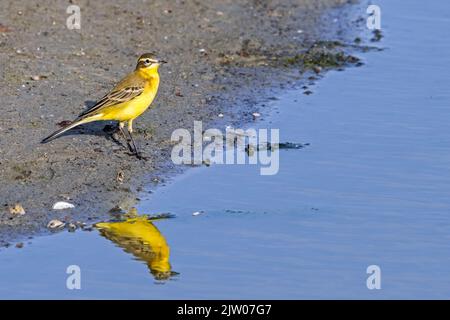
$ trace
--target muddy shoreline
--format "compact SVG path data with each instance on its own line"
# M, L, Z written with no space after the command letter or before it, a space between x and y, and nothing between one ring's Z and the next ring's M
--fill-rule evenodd
M82 17L81 30L68 30L65 24L67 3L44 1L34 4L2 1L0 13L0 40L2 116L0 120L0 180L0 246L37 234L48 232L45 225L53 219L91 223L109 218L111 209L117 207L126 210L138 201L139 194L164 183L165 179L185 169L170 163L170 135L175 128L192 128L194 120L201 120L206 125L221 127L253 121L254 104L271 97L272 91L307 77L299 70L306 70L304 53L314 44L332 40L347 43L354 40L348 31L365 22L350 14L352 21L346 13L352 5L340 0L264 1L214 1L207 2L121 1L106 5L87 1L79 1ZM99 98L111 88L117 80L133 69L138 55L148 51L155 51L170 63L160 68L161 86L153 107L136 121L137 141L149 161L139 161L127 154L127 150L111 138L104 126L112 123L99 122L74 130L43 146L39 141L58 127L57 123L72 119L84 109L83 103ZM50 209L56 201L67 201L75 205L74 209L59 211ZM337 43L325 42L325 49L349 52L354 49ZM12 215L9 208L19 202L25 210L25 215ZM310 71L318 78L328 68L325 64L322 69Z

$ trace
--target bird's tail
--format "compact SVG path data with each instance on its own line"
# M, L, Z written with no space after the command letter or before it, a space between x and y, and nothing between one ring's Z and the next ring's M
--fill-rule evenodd
M54 139L62 134L67 131L77 126L94 121L98 120L97 119L92 117L87 117L89 118L80 118L67 125L56 131L47 137L42 140L41 143L46 143Z

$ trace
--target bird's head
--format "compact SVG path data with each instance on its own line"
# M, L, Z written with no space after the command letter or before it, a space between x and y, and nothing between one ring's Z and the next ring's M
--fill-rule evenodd
M168 63L165 61L157 58L154 53L145 53L139 57L138 62L137 60L136 70L143 72L145 75L150 77L153 75L157 74L159 66L164 63Z

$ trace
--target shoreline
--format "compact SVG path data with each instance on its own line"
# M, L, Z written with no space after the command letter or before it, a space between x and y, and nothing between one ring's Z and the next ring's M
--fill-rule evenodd
M3 96L8 107L0 124L3 137L0 143L2 169L0 173L3 183L0 189L3 208L0 212L0 247L31 235L50 233L45 227L51 219L71 221L93 222L109 218L111 209L119 207L125 210L139 201L138 197L147 185L152 189L186 168L173 165L170 161L170 133L177 128L191 129L194 120L200 120L209 126L237 125L251 122L255 104L269 98L272 92L301 79L306 80L299 72L304 59L293 59L317 42L331 39L348 41L347 35L323 31L324 26L317 22L331 11L342 11L346 8L333 8L342 1L306 1L293 7L292 1L276 2L270 6L256 5L251 9L262 16L247 27L246 15L252 16L245 4L225 6L223 2L215 1L207 6L184 4L169 8L158 0L153 6L167 16L160 17L155 14L147 21L141 17L125 2L121 5L111 5L105 11L122 9L117 23L124 23L123 38L109 39L117 43L108 46L91 38L87 28L65 35L69 31L48 27L56 33L41 29L35 40L24 32L33 26L35 12L18 8L19 4L10 4L10 10L23 12L10 20L2 16L5 25L12 28L2 39L0 56L8 61L2 80ZM167 27L162 19L174 19L173 29L164 32L177 38L172 43L162 31L155 39L142 34L139 43L150 41L170 64L161 68L161 86L152 108L136 121L137 141L150 161L137 161L126 154L126 149L114 143L103 129L108 123L95 123L71 132L46 145L39 145L40 139L57 127L56 123L70 119L82 110L80 99L97 98L107 91L122 75L131 70L140 51L146 50L137 45L132 49L110 52L110 48L127 48L124 38L129 38L133 30ZM68 201L76 205L72 210L52 211L52 205L58 201ZM187 30L194 25L186 12L198 18L202 30L188 35ZM25 215L12 216L8 208L19 202L25 209ZM64 44L59 47L47 49L57 38ZM15 24L18 18L29 18L28 25ZM135 18L131 26L122 20L121 16ZM38 7L35 11L50 10L65 12L61 8L45 9ZM245 27L244 37L234 32ZM117 182L117 174L123 172L123 181ZM30 48L39 43L39 53ZM185 37L179 34L180 27L185 29ZM30 80L34 76L40 76L41 80ZM18 117L22 119L22 123L12 121ZM224 114L223 118L216 117L220 113ZM89 9L86 20L89 24ZM274 36L275 31L283 36Z

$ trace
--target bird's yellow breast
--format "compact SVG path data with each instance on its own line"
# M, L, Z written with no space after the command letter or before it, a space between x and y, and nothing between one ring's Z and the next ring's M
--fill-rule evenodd
M147 80L143 91L140 95L134 98L129 101L122 103L106 108L102 112L103 114L102 119L107 120L128 121L136 118L142 114L150 105L153 101L157 93L159 85L159 77L157 73L156 75Z

